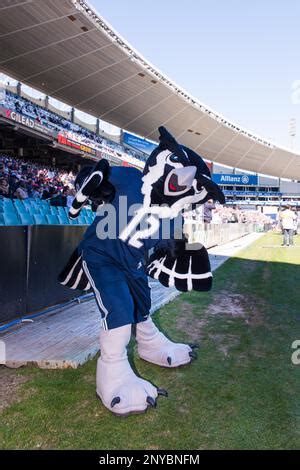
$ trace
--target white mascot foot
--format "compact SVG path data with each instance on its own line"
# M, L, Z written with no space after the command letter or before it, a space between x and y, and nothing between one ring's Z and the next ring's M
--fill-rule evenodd
M130 366L127 356L127 346L130 340L131 334L131 325L127 325L119 328L108 330L101 329L100 336L100 347L101 355L97 362L96 389L98 396L106 407L116 415L125 416L132 414L145 412L149 406L156 407L156 399L158 395L168 396L165 390L154 387L151 383L136 376Z
M188 364L197 357L196 353L192 350L198 345L190 345L179 343L175 343L171 341L158 330L150 317L145 321L137 324L136 333L136 338L138 345L138 354L142 359L160 366L169 367L176 367Z

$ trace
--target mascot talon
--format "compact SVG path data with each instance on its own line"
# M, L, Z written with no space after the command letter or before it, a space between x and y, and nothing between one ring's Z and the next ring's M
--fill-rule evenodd
M151 407L157 408L155 407L157 406L156 399L155 401L152 397L148 396L146 402L147 400L147 402L150 406Z
M127 348L131 334L131 325L136 324L136 336L139 357L160 366L172 368L191 363L196 357L194 350L197 346L172 342L157 329L149 316L151 308L151 299L148 276L152 277L166 287L174 287L181 292L210 290L212 286L212 276L208 254L205 248L194 245L187 245L183 235L182 224L176 227L175 218L180 217L185 208L205 203L209 198L224 204L225 199L221 189L212 181L210 172L202 157L180 143L162 126L158 130L159 144L145 162L143 173L132 167L111 167L105 159L99 160L95 166L88 166L81 169L75 180L76 195L69 212L70 219L77 218L85 204L89 203L96 214L94 221L87 230L82 240L59 277L59 281L63 286L82 291L93 290L102 320L100 339L101 354L97 364L96 391L104 406L116 415L125 416L134 413L143 413L150 407L155 407L157 396L167 396L167 392L136 376L128 361ZM167 222L168 230L164 230L163 220Z
M192 360L195 359L197 359L198 356L197 355L195 352L189 352L189 356L190 356Z
M168 397L168 393L167 390L158 388L157 389L158 396L162 396L167 398Z
M114 397L111 403L111 408L113 408L116 404L120 403L120 397Z
M192 350L189 345L179 343L175 343L171 341L160 332L153 322L151 318L148 318L147 320L138 324L136 331L136 338L138 345L138 354L143 360L165 367L177 367L191 363L192 355Z

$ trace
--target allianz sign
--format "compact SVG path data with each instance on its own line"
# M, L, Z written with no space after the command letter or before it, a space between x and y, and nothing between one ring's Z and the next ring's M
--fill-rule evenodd
M240 174L222 174L224 173L216 174L216 173L212 175L212 180L218 184L225 185L247 186L251 185L255 186L258 185L258 176L254 175Z

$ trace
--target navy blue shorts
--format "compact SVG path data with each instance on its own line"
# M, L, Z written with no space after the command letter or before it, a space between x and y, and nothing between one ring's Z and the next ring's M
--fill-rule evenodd
M149 316L151 303L150 289L148 285L148 278L143 268L133 272L129 272L121 269L106 258L97 256L97 259L92 261L88 260L83 260L83 267L93 289L99 309L101 313L104 329L110 329L117 328L129 324L138 323L145 320Z

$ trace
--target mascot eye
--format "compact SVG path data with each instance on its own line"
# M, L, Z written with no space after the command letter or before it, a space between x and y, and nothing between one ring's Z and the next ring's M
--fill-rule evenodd
M180 157L176 156L178 155L172 154L169 158L170 161L174 163L179 163L180 161Z

